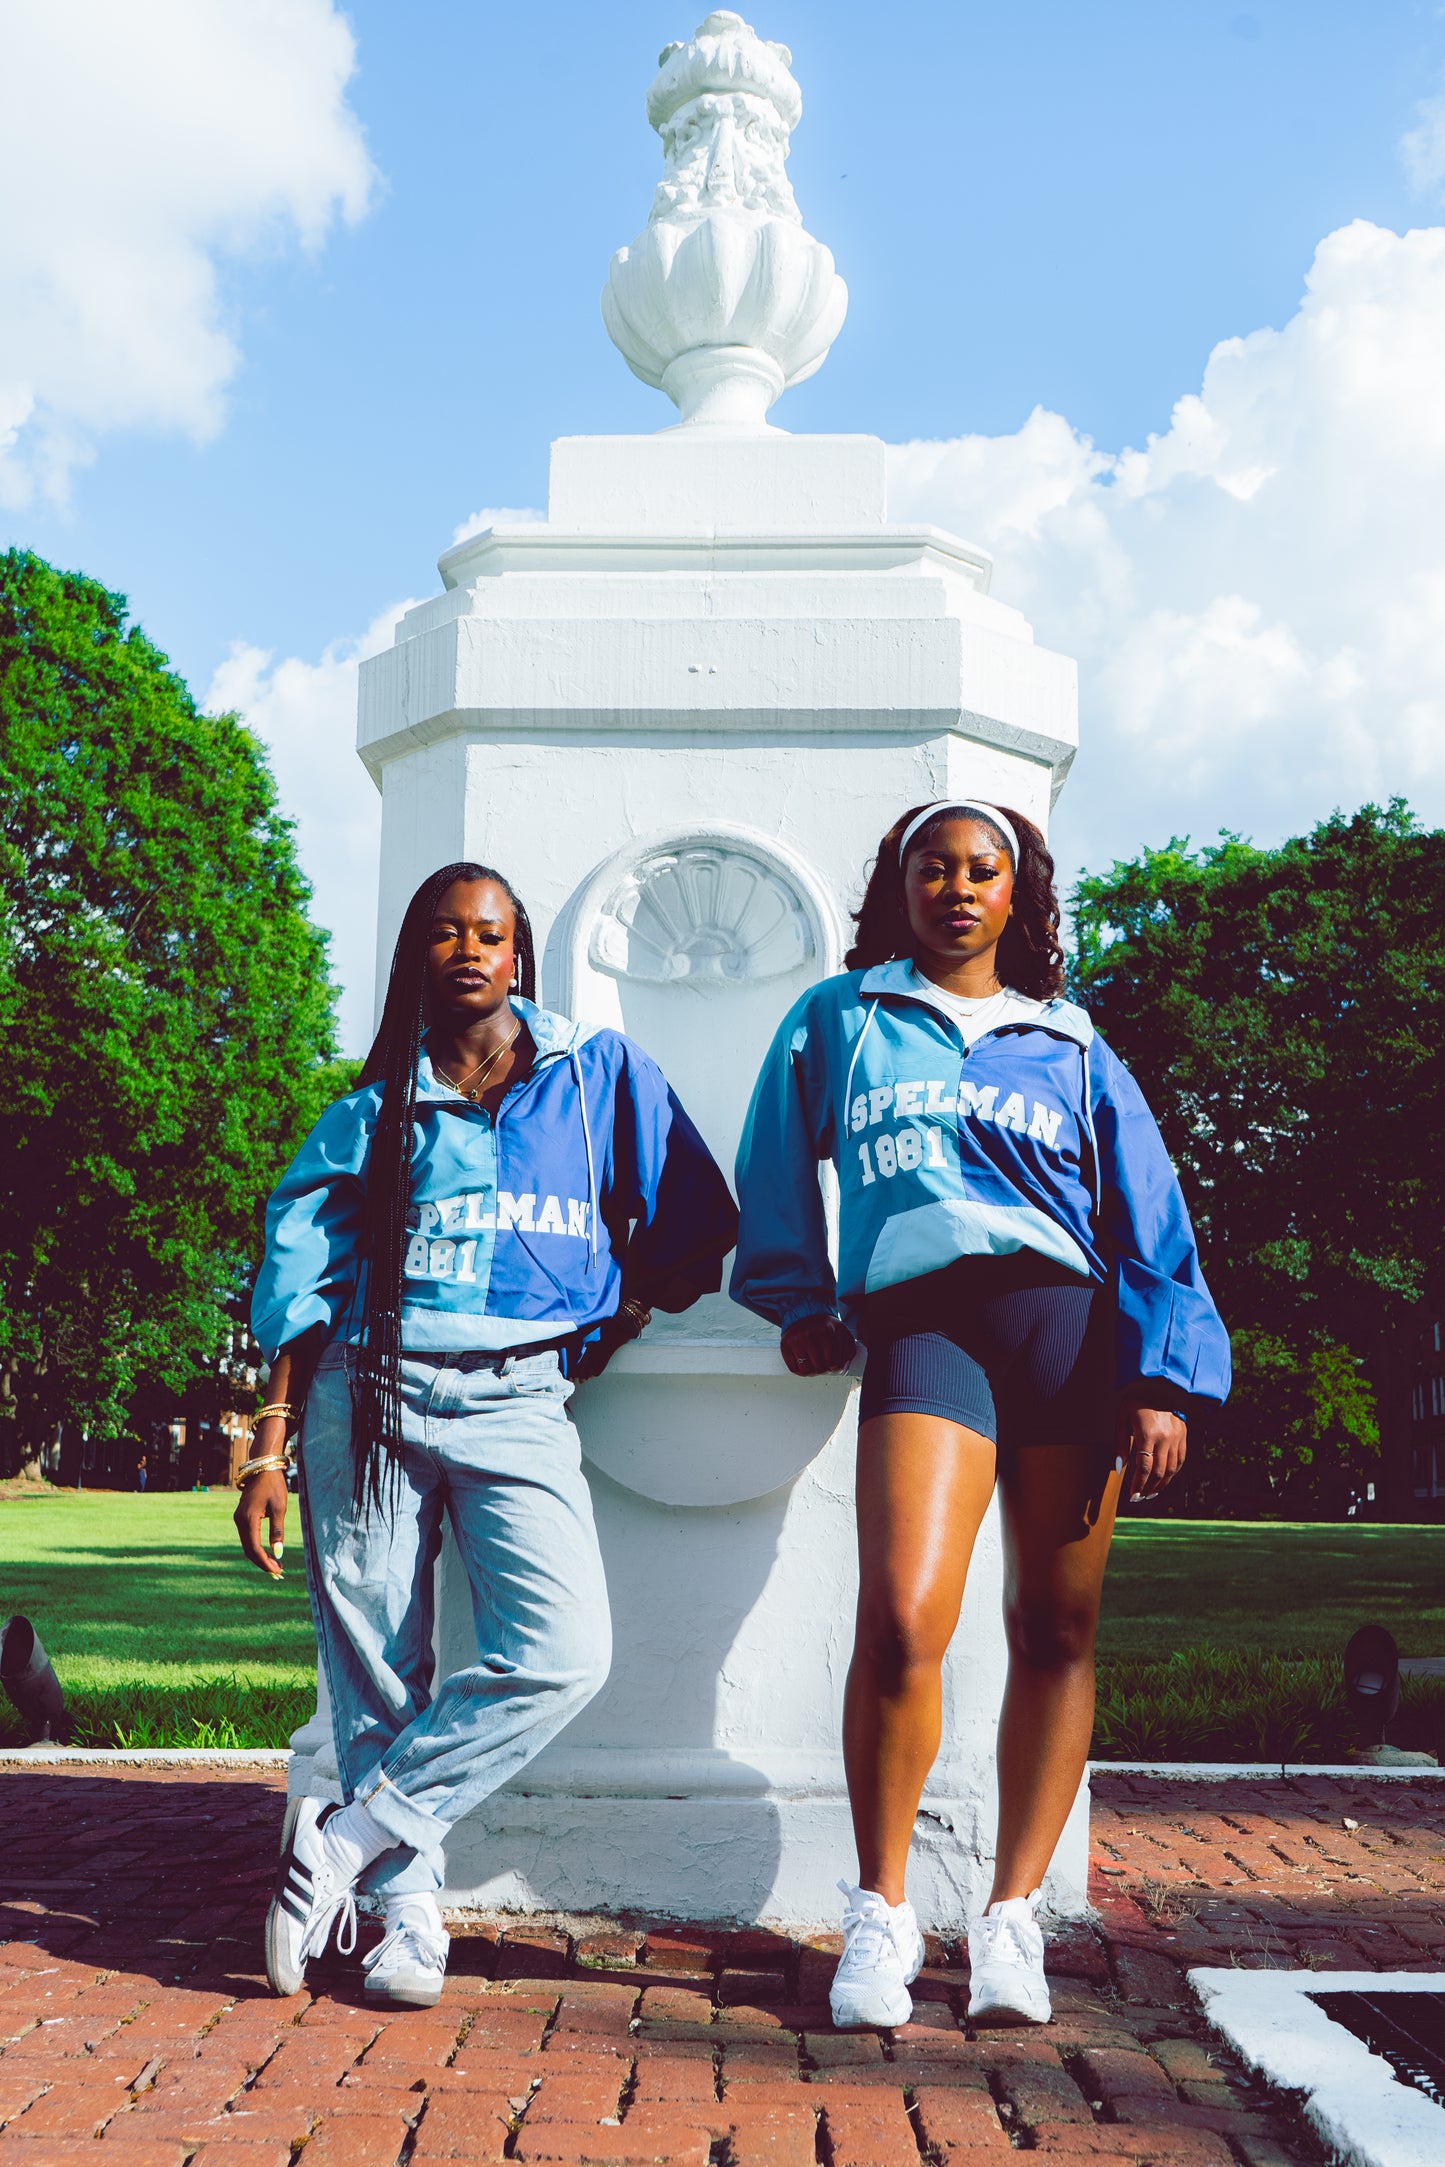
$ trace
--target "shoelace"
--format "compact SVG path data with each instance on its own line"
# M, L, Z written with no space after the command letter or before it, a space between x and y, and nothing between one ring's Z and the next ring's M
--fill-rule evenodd
M860 1907L850 1903L844 1914L845 1962L851 1967L874 1968L886 1950L897 1959L898 1953L886 1912L879 1909L881 1898L877 1904ZM848 1884L840 1881L839 1888L844 1894L852 1896Z
M363 1969L368 1972L393 1956L408 1955L430 1969L444 1968L448 1950L447 1946L416 1924L403 1920L389 1930L382 1941L363 1960Z
M341 1896L318 1905L302 1938L298 1956L303 1965L311 1955L319 1954L325 1947L333 1921L338 1921L336 1947L339 1954L350 1955L355 1951L357 1936L357 1906L353 1888L349 1886Z
M1024 1934L1022 1923L1014 1916L1006 1915L995 1917L985 1915L982 1922L988 1937L989 1946L988 1951L989 1960L1029 1966L1036 1960L1036 1952L1030 1948Z

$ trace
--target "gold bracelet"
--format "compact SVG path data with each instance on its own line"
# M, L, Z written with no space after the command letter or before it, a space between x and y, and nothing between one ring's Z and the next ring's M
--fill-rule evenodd
M290 1403L281 1401L269 1403L261 1408L253 1419L256 1424L270 1417L279 1416L289 1419L294 1411Z
M627 1317L634 1327L633 1338L639 1337L652 1321L652 1312L633 1299L627 1298L620 1303L620 1314Z
M289 1467L289 1458L285 1454L247 1459L238 1470L239 1477L243 1479L253 1474L265 1471L282 1471Z

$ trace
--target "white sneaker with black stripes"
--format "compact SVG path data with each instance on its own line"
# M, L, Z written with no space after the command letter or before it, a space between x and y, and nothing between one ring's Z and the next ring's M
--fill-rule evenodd
M411 2006L433 2006L440 2000L450 1943L434 1896L417 1895L390 1900L386 1905L386 1937L362 1960L365 1977L364 1992L368 2001Z
M348 1955L356 1946L357 1916L353 1880L335 1867L327 1856L324 1839L325 1824L340 1806L305 1797L289 1804L284 1824L281 1858L265 1931L267 1976L275 1994L285 1997L301 1990L308 1960L324 1952L335 1926L339 1952Z

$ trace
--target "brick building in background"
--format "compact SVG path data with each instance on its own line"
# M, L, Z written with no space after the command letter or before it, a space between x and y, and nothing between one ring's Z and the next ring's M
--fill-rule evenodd
M1381 1448L1378 1509L1370 1516L1392 1521L1445 1521L1445 1279L1443 1275L1430 1282L1423 1300L1410 1308L1401 1324L1384 1339L1374 1367L1379 1406Z

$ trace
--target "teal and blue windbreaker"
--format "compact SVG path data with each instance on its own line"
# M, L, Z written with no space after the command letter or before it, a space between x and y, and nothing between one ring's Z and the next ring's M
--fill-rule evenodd
M1188 1211L1156 1124L1135 1082L1075 1005L1055 999L1032 1021L1009 1023L966 1046L953 1016L928 994L906 962L823 980L796 1003L775 1036L753 1094L736 1165L741 1224L730 1290L734 1299L783 1328L810 1313L838 1313L855 1326L863 1296L943 1268L961 1256L1031 1250L1114 1290L1118 1302L1118 1383L1159 1378L1202 1400L1223 1401L1231 1383L1229 1339L1204 1281ZM838 1268L833 1272L818 1162L836 1167L839 1191Z
M736 1211L724 1177L654 1061L620 1032L576 1024L513 996L537 1048L532 1071L492 1115L438 1083L424 1052L419 1067L401 1327L404 1348L422 1353L487 1350L588 1332L618 1309L624 1254L630 1290L646 1301L659 1288L672 1306L678 1282L694 1298L721 1285L721 1264L735 1238ZM268 1360L298 1335L318 1325L349 1342L360 1337L364 1270L360 1255L364 1185L382 1087L373 1084L334 1103L320 1119L269 1200L264 1258L252 1301L252 1329Z

